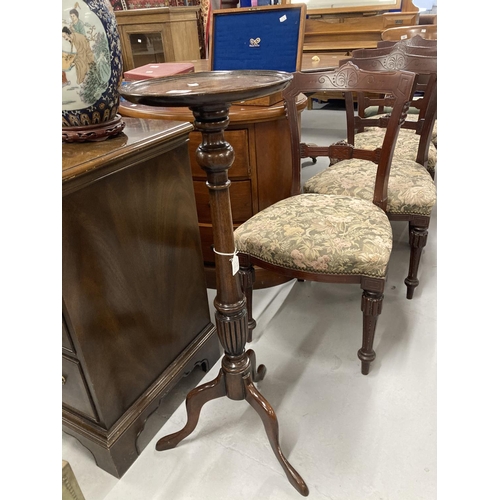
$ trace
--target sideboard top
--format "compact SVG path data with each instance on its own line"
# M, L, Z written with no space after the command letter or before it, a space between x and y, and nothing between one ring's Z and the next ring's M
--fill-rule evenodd
M62 143L62 180L63 186L73 180L92 174L99 176L99 170L105 175L111 173L105 169L115 164L119 168L124 168L120 160L130 159L135 155L146 154L152 148L173 142L177 139L186 140L189 133L194 127L189 123L185 122L158 120L148 120L137 118L130 118L124 117L125 127L122 133L114 137L98 142L74 143Z

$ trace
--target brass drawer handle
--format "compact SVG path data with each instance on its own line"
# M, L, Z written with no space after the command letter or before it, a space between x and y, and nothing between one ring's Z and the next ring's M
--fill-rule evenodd
M62 384L63 386L66 382L66 377L64 376L62 376Z

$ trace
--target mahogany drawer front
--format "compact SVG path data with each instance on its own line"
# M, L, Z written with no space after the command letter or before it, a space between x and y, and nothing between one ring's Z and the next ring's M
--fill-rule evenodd
M233 148L235 155L234 163L229 170L229 176L231 179L238 178L248 178L251 171L248 144L249 144L248 129L241 129L239 130L226 130L224 133L225 140L230 143ZM201 132L194 131L190 133L189 148L189 152L192 174L194 178L206 179L206 173L198 164L195 153L202 140Z
M79 413L94 420L98 420L83 376L80 363L76 360L63 355L62 358L62 401L65 406L69 407Z
M75 350L71 341L66 323L63 316L62 321L62 348L70 353L75 354Z
M232 217L234 222L244 222L253 215L252 206L252 200L251 181L231 181L230 193ZM199 223L210 223L211 219L209 197L209 191L204 181L193 181L198 219Z

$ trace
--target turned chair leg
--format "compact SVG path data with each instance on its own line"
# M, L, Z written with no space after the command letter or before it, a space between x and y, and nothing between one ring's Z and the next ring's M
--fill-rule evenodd
M417 278L420 261L423 249L426 245L428 233L427 227L421 227L413 225L410 221L409 225L410 235L410 246L411 244L409 270L408 277L404 280L407 287L406 299L413 299L414 290L418 286L419 282L418 278Z
M363 313L363 335L362 346L358 353L358 357L361 361L361 371L363 375L368 375L371 363L377 355L373 349L373 345L377 320L382 310L383 294L380 292L373 292L365 290L363 292L361 304L361 309Z
M246 299L246 306L248 318L248 333L246 342L252 342L252 335L257 323L253 317L253 289L255 281L255 270L248 256L244 254L239 254L239 261L240 265L239 269L239 273L242 289Z

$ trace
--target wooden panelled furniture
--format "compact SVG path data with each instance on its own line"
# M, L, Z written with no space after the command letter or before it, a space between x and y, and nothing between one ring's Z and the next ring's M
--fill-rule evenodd
M73 436L92 452L98 466L120 478L138 456L137 439L148 417L179 380L198 364L207 372L220 357L219 344L210 318L193 189L188 159L188 135L193 127L187 123L124 118L126 126L120 135L101 142L62 144L62 291L63 307L62 330L62 430Z
M254 214L276 202L292 194L292 180L290 139L283 100L271 106L245 106L233 104L229 110L230 122L226 135L235 151L235 161L229 171L229 177L231 181L231 197L233 222L236 227ZM205 174L198 164L196 158L196 150L201 138L200 132L192 131L190 135L189 152L199 225L208 286L215 289L213 238L209 199L205 184ZM193 116L189 108L175 107L169 108L138 105L122 100L119 111L122 116L193 122ZM264 270L257 269L256 288L268 287L287 281L283 277ZM300 111L306 108L307 100L303 95L298 98L297 104ZM208 61L204 60L202 64L196 63L195 70L204 69Z
M198 19L200 6L188 6L184 7L168 7L115 11L122 47L122 52L124 72L150 63L173 62L200 58L200 40L198 30Z
M352 49L377 47L377 43L381 38L381 33L390 28L399 26L414 25L418 24L418 8L414 6L411 0L394 1L394 5L389 5L366 1L366 6L354 7L316 8L311 0L308 4L308 17L305 25L304 52L341 52L347 55ZM396 8L400 4L400 10L396 12L389 11Z

